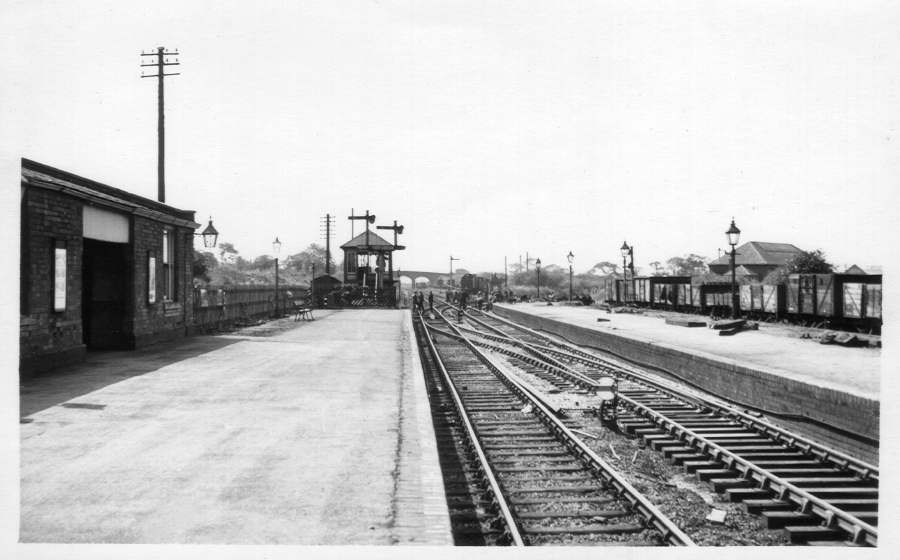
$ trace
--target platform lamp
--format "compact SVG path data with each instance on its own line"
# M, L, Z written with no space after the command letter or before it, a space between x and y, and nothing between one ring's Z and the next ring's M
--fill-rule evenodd
M537 281L537 299L540 300L540 281L541 261L539 257L535 262L536 267Z
M282 244L277 236L276 237L272 244L273 249L273 253L275 256L275 314L279 318L279 260L278 256L280 252Z
M737 312L739 301L736 288L736 252L735 248L739 241L741 231L736 227L733 216L730 226L726 233L728 243L731 247L730 257L731 271L731 284L732 306L732 318L737 318Z
M630 257L630 267L632 279L634 283L634 264L633 251L634 247L627 244L627 241L623 241L623 245L620 249L623 259L623 275L626 294L624 299L628 302L628 293L627 270L629 266L625 259ZM632 289L631 291L633 296L634 289Z
M569 265L569 301L571 302L573 298L573 269L574 255L571 250L566 257L568 261Z
M204 248L215 248L219 233L213 225L211 216L207 226L200 234L194 233L195 236L201 236L203 241Z

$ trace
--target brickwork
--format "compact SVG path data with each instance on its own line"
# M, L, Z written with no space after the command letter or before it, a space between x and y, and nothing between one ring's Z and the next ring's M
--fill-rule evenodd
M83 312L85 251L83 212L86 204L109 209L129 219L130 239L122 270L114 269L126 286L124 301L114 301L123 311L116 311L100 320L105 327L113 321L118 329L118 314L123 313L121 331L116 331L115 347L131 348L186 335L194 319L192 277L194 212L178 209L23 158L22 168L20 322L20 373L27 375L53 367L68 365L85 357ZM176 294L168 302L164 296L162 249L164 227L173 231ZM54 281L54 247L63 245L67 251L65 311L53 311ZM156 258L157 300L151 304L148 300L148 255L151 250ZM111 261L98 256L98 261L109 265Z
M21 237L22 275L20 306L20 360L25 371L41 370L53 365L79 360L84 354L81 323L82 219L80 200L65 195L41 190L28 189L23 195L22 210L22 228L28 232ZM53 251L56 241L64 241L67 254L66 310L61 312L53 312Z
M671 373L717 395L746 405L784 414L798 414L826 425L771 417L772 421L794 430L812 439L872 462L878 462L878 446L866 444L846 435L842 431L858 434L877 440L879 436L879 401L828 388L816 386L743 365L727 359L712 359L657 343L650 343L625 336L592 330L582 327L505 308L494 308L497 313L536 329L541 329L563 336L571 342L606 350L639 364Z
M136 264L131 267L135 271L132 294L134 305L129 307L133 310L133 331L134 345L139 346L158 341L183 337L186 333L186 327L193 323L193 289L191 284L193 249L193 230L170 226L136 215L133 219L131 260ZM175 232L175 241L176 293L174 301L166 301L163 292L163 231L167 227ZM148 263L151 250L156 259L156 303L150 303L148 297Z

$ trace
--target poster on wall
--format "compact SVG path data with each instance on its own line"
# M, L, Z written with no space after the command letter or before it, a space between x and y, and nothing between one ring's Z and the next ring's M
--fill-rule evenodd
M58 312L65 311L66 307L66 258L67 250L63 247L55 247L54 252L54 311Z
M152 253L148 253L148 303L156 303L156 258Z

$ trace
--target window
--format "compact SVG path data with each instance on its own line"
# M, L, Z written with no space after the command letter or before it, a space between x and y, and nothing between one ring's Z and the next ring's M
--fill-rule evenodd
M67 276L67 253L65 241L56 240L54 244L53 277L53 283L54 287L53 294L53 312L64 312L66 308Z
M162 265L163 269L162 273L163 279L163 298L167 301L175 301L177 292L176 287L175 261L176 261L174 237L175 237L174 231L166 229L163 233Z

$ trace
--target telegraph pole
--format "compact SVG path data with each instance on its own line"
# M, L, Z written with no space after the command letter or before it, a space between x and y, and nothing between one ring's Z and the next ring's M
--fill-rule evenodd
M150 75L142 74L142 78L158 77L158 202L165 202L165 186L164 169L165 147L164 120L164 76L180 75L180 73L165 73L164 66L180 65L177 58L171 63L169 57L178 57L178 51L166 51L165 47L159 46L155 52L147 53L141 52L141 57L156 56L156 61L152 63L142 63L140 67L156 67L158 73Z
M334 224L335 217L330 214L326 214L326 216L322 218L325 228L323 233L326 241L326 245L325 274L327 275L331 274L331 266L330 262L331 260L330 243L332 235L332 228Z

